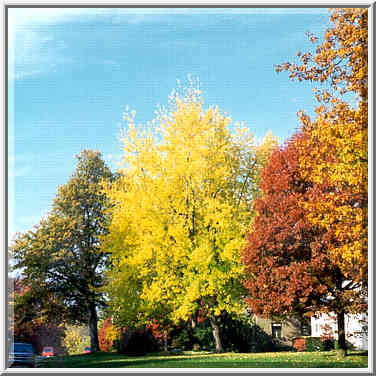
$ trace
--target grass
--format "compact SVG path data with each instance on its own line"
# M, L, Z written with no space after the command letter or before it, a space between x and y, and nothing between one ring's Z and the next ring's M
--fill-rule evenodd
M183 355L172 355L150 354L145 356L131 357L114 353L98 353L66 356L50 358L41 363L39 367L48 368L368 368L368 355L364 352L351 352L344 358L339 358L334 350L330 352L316 352L312 353L304 352L285 352L263 353L229 353L217 354L205 352L184 352Z

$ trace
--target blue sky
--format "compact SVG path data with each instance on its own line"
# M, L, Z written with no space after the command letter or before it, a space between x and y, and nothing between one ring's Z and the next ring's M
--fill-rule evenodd
M158 104L167 104L168 97L179 79L184 84L188 75L200 79L205 105L215 105L232 117L233 121L244 121L259 139L270 129L282 141L292 134L299 124L296 115L297 110L304 109L311 113L314 104L311 84L290 82L286 73L276 74L272 65L295 60L297 51L307 51L310 47L305 34L308 30L321 36L329 23L328 9L143 9L55 8L51 9L11 8L9 12L9 122L8 126L9 138L9 205L8 234L11 239L15 232L31 229L49 210L58 186L65 183L75 168L75 156L84 148L100 150L111 168L115 171L121 151L118 139L122 114L126 105L135 110L137 123L144 123L152 119Z

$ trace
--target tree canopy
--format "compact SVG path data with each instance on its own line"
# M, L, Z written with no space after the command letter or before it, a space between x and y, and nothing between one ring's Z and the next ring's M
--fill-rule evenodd
M368 266L368 246L367 242L368 224L368 159L367 146L368 118L367 106L368 102L367 63L368 46L366 9L332 9L331 21L332 25L325 33L323 42L318 44L314 53L298 53L300 63L285 63L276 67L277 71L288 70L291 79L308 80L325 84L321 89L315 89L315 98L319 103L316 109L316 118L312 121L303 111L299 113L302 127L283 148L274 154L264 172L261 186L264 196L257 201L255 208L258 214L248 240L243 256L249 275L246 284L250 292L249 304L257 311L264 314L304 311L311 314L331 310L337 314L339 345L342 350L346 350L345 337L344 314L365 312L367 308ZM309 33L311 43L318 43L318 39ZM279 286L274 285L280 279Z
M239 126L230 133L230 118L223 116L217 108L204 109L199 93L191 87L182 95L175 95L169 109L163 113L145 130L135 126L133 117L127 114L128 130L123 136L124 149L122 177L105 191L114 204L109 234L105 238L105 249L112 254L113 267L108 275L110 300L114 321L124 325L147 322L152 319L174 322L187 319L200 308L211 321L218 351L222 350L216 318L224 311L231 313L244 311L243 299L244 289L242 285L243 268L240 258L240 251L244 243L245 232L252 218L252 203L258 192L259 171L266 163L269 153L276 145L275 139L270 133L259 146L248 130Z
M299 160L299 144L304 141L305 134L296 135L283 146L272 154L269 164L262 173L261 189L264 194L255 203L256 217L249 235L247 245L243 251L243 262L247 267L246 272L248 276L245 285L249 291L247 301L255 314L266 317L276 316L283 317L294 315L312 316L321 313L336 313L340 324L339 333L344 335L344 315L348 313L360 313L366 311L366 302L359 282L355 280L348 280L331 254L331 244L337 240L322 227L311 223L304 203L314 200L318 189L302 176Z
M300 146L300 166L305 178L317 187L316 199L305 204L311 222L323 228L337 238L336 242L332 242L330 251L332 256L348 279L362 281L365 289L368 273L368 147L368 23L367 9L357 8L332 9L331 21L332 25L325 33L323 42L319 43L317 38L310 34L311 41L317 45L314 55L308 52L304 54L300 53L300 64L286 63L277 67L277 71L284 70L290 71L290 78L324 83L325 87L315 90L315 97L319 103L316 109L317 117L312 121L303 111L299 114L302 125L302 130L307 136Z
M98 349L97 322L97 316L96 309L105 303L100 289L103 285L103 273L108 263L108 256L102 251L99 237L107 232L109 218L105 211L109 204L101 186L103 180L109 181L112 177L112 173L105 164L99 152L83 150L77 157L78 161L76 170L67 183L59 187L50 212L33 230L18 235L12 248L16 262L15 268L21 269L23 277L23 283L43 301L42 312L51 312L51 295L55 298L59 308L54 310L53 316L74 323L89 323L91 331L91 342L93 350Z

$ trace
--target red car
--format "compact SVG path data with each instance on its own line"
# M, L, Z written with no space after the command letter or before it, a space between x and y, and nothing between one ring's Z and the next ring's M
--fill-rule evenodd
M90 346L86 346L84 350L84 354L90 354L91 353L91 349Z
M49 357L54 356L54 352L53 347L49 346L47 346L43 348L42 355L44 357Z

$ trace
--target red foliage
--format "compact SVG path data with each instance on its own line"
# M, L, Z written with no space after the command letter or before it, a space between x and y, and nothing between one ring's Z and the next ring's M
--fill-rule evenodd
M319 193L319 187L303 179L300 174L301 145L306 135L298 132L282 147L274 152L262 174L260 185L263 195L256 200L254 207L257 213L253 226L253 231L249 233L247 245L243 251L242 259L248 275L245 285L249 292L248 303L256 314L263 316L290 314L294 311L311 315L315 312L349 312L353 309L359 309L356 305L359 295L348 282L349 289L347 290L344 276L327 251L329 242L335 241L325 229L313 225L307 218L307 210L303 203L313 200ZM329 293L333 298L326 299Z
M296 338L293 343L293 347L299 352L305 351L306 349L306 340L303 338Z
M334 340L334 335L333 330L331 326L327 324L326 324L322 326L323 333L322 334L320 337L321 341L323 342L327 340Z
M254 208L258 214L255 219L252 232L248 234L248 243L243 252L242 261L246 266L249 277L245 283L249 293L248 303L256 314L263 316L290 314L292 310L304 313L314 313L321 297L326 295L329 287L317 277L325 275L329 275L334 272L333 267L325 253L321 252L322 246L319 233L307 220L302 204L307 197L307 193L312 187L299 177L299 161L297 149L295 143L302 135L296 135L290 142L272 154L268 165L262 173L261 188L264 194L255 203Z
M109 328L112 327L112 321L110 317L106 318L103 324L103 327L98 331L98 335L99 345L101 351L110 351L113 346L113 341L106 336L106 334Z
M166 331L169 332L172 327L170 324L164 325L160 323L156 320L153 320L151 324L147 325L146 329L150 329L153 336L156 340L161 341L164 339Z
M262 174L260 184L263 195L255 201L254 208L257 213L252 230L248 235L246 247L243 251L242 260L246 267L247 278L244 284L249 293L247 301L255 314L264 317L289 315L293 313L305 314L309 316L317 312L335 312L338 320L338 332L341 339L341 346L344 346L344 314L349 313L360 313L364 308L364 297L356 288L356 283L346 280L341 270L329 252L330 244L334 244L336 240L332 233L321 226L315 225L308 219L308 213L305 203L321 197L322 193L334 188L324 184L315 185L302 177L300 165L306 133L297 133L282 147L274 152ZM310 150L304 149L304 158L310 158Z
M203 310L199 309L197 313L197 324L199 324L203 322L207 319L205 315L204 314Z

